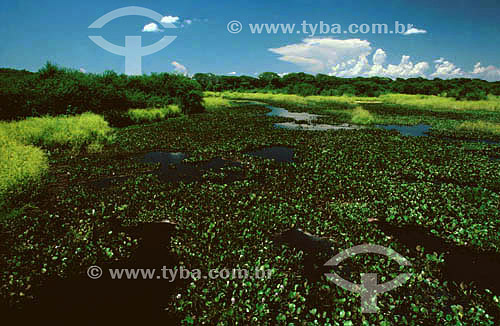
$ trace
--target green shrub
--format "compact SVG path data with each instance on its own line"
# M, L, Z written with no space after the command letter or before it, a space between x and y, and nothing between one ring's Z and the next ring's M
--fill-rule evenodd
M204 107L209 111L216 111L222 109L226 109L230 108L234 106L232 102L230 100L222 98L223 97L208 96L210 97L204 97L203 102Z
M360 107L356 107L353 111L351 121L356 124L360 124L365 125L371 124L375 122L375 119L372 114L368 111Z
M14 122L0 122L0 130L9 135L11 139L26 145L40 145L45 147L60 146L67 146L73 149L79 149L83 146L92 143L104 143L110 141L112 129L104 119L103 117L93 113L86 113L76 116L62 116L52 117L48 116L23 120Z
M472 132L487 133L496 135L500 135L500 123L495 123L483 121L468 121L461 123L458 127L459 130L471 131Z
M11 120L23 117L34 116L69 114L79 114L88 111L101 114L111 110L115 110L124 112L131 108L161 108L177 102L182 103L192 112L201 110L201 103L194 100L195 95L187 93L200 90L199 84L188 77L166 73L136 76L119 75L112 71L107 71L102 74L89 74L74 70L62 68L50 63L35 73L0 73L0 120Z
M180 106L184 114L202 113L206 110L203 106L203 93L198 90L192 90L188 92L181 95L179 99Z
M179 106L175 105L169 105L169 106L161 108L137 109L131 109L127 111L127 115L133 122L137 123L159 121L169 117L179 116L181 112Z
M39 184L43 176L48 170L48 160L45 153L40 149L30 145L24 145L9 139L4 131L0 130L0 207L7 200L10 195L16 194L22 191L33 187Z

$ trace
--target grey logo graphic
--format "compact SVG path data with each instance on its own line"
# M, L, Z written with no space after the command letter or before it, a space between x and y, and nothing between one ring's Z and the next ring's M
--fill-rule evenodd
M142 47L142 40L141 36L125 36L125 47L110 43L101 36L88 36L96 44L107 51L121 56L125 56L125 73L129 75L142 75L142 57L158 52L167 46L175 40L177 36L164 36L160 41L148 46ZM110 21L120 17L137 15L149 18L154 20L166 28L176 28L175 24L162 22L162 15L152 10L146 8L134 6L130 6L114 10L104 15L91 24L88 28L96 29L101 28Z
M361 295L361 303L362 313L376 313L379 309L377 306L377 295L391 290L404 284L412 275L408 273L402 273L392 280L382 284L377 284L377 274L373 273L361 273L361 284L354 284L342 278L334 272L325 274L328 280L332 281L337 285L347 290ZM336 266L345 259L358 254L367 253L373 253L383 255L395 260L401 265L406 266L411 266L410 262L404 257L393 250L379 245L374 245L366 244L352 247L341 252L328 261L324 266Z

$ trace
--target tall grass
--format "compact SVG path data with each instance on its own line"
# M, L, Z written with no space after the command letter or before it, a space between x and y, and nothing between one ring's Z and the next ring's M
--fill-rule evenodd
M0 207L6 202L10 194L18 193L36 186L40 183L43 176L48 170L48 158L41 148L34 147L38 145L48 148L56 146L69 148L76 150L87 144L87 151L100 151L104 142L110 142L112 129L101 116L91 113L86 113L76 116L68 116L29 118L25 120L9 122L0 122Z
M328 109L342 109L351 108L359 102L381 102L384 104L395 104L411 108L410 107L440 111L500 111L500 96L489 95L487 100L473 101L459 101L453 98L428 95L386 94L378 97L333 96L304 96L286 94L225 92L220 96L230 99L244 99L269 102L278 104L279 103L292 105L302 107L312 107ZM218 93L211 93L214 95Z
M471 101L459 101L454 98L429 95L417 95L395 94L386 94L380 96L379 99L385 103L390 104L396 104L404 106L413 107L436 110L455 111L474 111L478 110L485 111L500 111L500 97L498 96L489 95L487 100Z
M51 147L56 146L69 147L73 149L79 149L84 145L108 142L111 138L112 129L102 116L92 113L85 113L75 116L62 116L52 117L48 116L33 118L12 122L0 122L0 129L12 139L22 144L29 145L39 145L45 147Z
M216 93L210 92L205 92L204 103L205 104L203 104L207 111L216 111L222 109L227 109L235 106L231 101L225 98L220 97L220 95Z
M278 105L279 104L305 108L338 109L347 109L354 108L356 102L362 100L364 101L377 100L377 98L358 97L350 96L305 96L307 97L291 94L254 93L222 92L222 98L235 99L243 99L259 101L263 101L269 103Z
M169 106L161 108L136 109L129 109L127 112L128 117L136 123L140 123L158 121L162 120L168 117L173 117L181 115L181 110L179 106L175 105L169 105Z
M458 127L459 130L469 131L471 132L486 133L496 135L500 135L500 123L494 123L482 121L468 121L461 123Z
M368 111L360 107L356 107L352 112L351 121L355 124L367 125L371 124L375 122L375 117Z
M31 145L24 145L10 139L4 130L0 130L0 208L10 195L18 193L23 190L33 187L39 184L42 178L48 172L48 160L46 155L42 150Z

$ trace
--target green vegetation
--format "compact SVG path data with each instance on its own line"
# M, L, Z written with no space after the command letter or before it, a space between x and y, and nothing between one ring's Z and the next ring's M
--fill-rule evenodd
M7 195L15 195L37 187L48 170L48 159L43 150L34 146L40 146L57 152L65 148L75 152L86 146L88 152L93 153L102 151L104 145L112 140L112 130L101 116L91 113L74 116L42 117L10 122L0 122L0 207L8 200Z
M208 112L209 111L217 111L221 110L224 111L230 108L235 106L233 102L227 99L221 97L220 94L213 93L209 92L205 92L206 97L204 97L204 105Z
M137 249L141 240L124 232L110 232L117 221L127 225L168 219L177 223L180 232L172 238L172 249L181 258L183 266L205 271L214 268L273 269L272 278L265 280L194 280L158 304L166 307L166 312L179 317L184 325L210 323L215 320L227 324L244 324L249 323L275 325L304 324L431 325L498 325L500 310L497 296L468 282L457 283L444 277L443 257L422 244L417 248L406 245L401 239L391 237L369 221L376 218L397 226L420 226L447 242L480 250L500 251L499 227L500 173L497 162L490 160L488 156L500 154L498 146L443 141L432 138L403 138L393 133L374 129L330 131L319 133L313 138L309 132L275 129L272 124L279 118L265 117L263 108L252 104L216 109L214 103L228 104L227 99L209 99L207 113L138 127L116 130L116 147L107 148L98 156L82 152L70 158L63 156L55 158L53 176L69 175L66 187L55 196L31 200L30 204L40 209L24 211L22 218L10 219L3 224L6 236L3 240L7 250L3 252L2 294L14 305L30 304L33 291L51 277L85 270L88 266L126 259ZM336 252L360 243L372 243L391 247L411 260L412 267L403 270L414 275L404 286L379 296L378 303L382 314L360 314L360 298L321 278L311 281L305 272L310 266L304 253L287 245L274 242L274 235L295 225L332 241ZM163 183L153 175L138 173L152 169L150 165L138 162L134 153L159 149L188 152L194 162L220 157L244 162L239 169L246 178L231 184L218 184L228 170L206 173L200 183ZM389 260L363 256L348 262L351 272L342 276L358 284L360 273L373 272L386 281L392 279L402 271ZM289 146L295 149L295 163L286 165L245 155L246 151L273 145ZM88 180L128 174L129 179L98 190L89 185ZM318 256L316 264L321 265L331 257Z
M169 117L175 117L180 115L181 111L178 105L170 105L163 108L136 109L131 109L127 111L129 118L136 123L141 123L159 121Z
M500 96L489 96L486 100L478 101L458 101L452 98L421 95L389 94L376 97L332 96L309 96L305 97L289 94L255 93L221 92L223 93L206 92L206 95L232 99L259 101L273 105L284 107L292 111L303 111L323 115L322 121L329 123L350 122L358 124L393 124L408 125L427 124L432 126L431 134L435 136L457 138L500 140L498 129L500 122Z
M196 74L192 77L199 83L204 91L215 91L262 92L292 94L304 96L314 95L333 96L349 95L353 96L374 97L389 93L435 95L454 98L458 100L467 100L474 101L486 99L488 94L500 96L500 82L487 82L482 80L461 78L446 80L438 79L430 80L422 78L395 79L377 77L367 78L342 78L320 74L315 76L303 73L291 73L283 76L270 72L264 72L256 78L247 76L219 76L212 74Z
M137 85L122 89L126 93L163 79L182 83L167 91L161 102L146 90L134 93L140 101L101 108L104 118L92 112L74 116L82 107L71 104L69 115L34 117L24 120L0 123L0 198L4 197L0 213L9 217L1 220L2 246L0 252L0 295L12 308L31 306L48 280L80 274L92 265L105 266L129 259L139 249L143 238L115 227L119 225L132 226L166 219L175 222L179 231L172 236L171 249L181 260L182 267L204 271L223 268L270 269L274 272L269 280L246 280L202 279L190 281L156 304L169 315L179 319L182 325L204 324L315 325L498 325L500 321L499 295L473 281L452 279L443 254L424 242L409 243L405 237L394 237L373 221L378 220L404 230L419 227L440 240L470 251L500 253L500 188L500 145L465 141L460 139L499 139L499 97L489 95L486 99L472 101L436 96L381 94L377 97L343 95L356 93L367 80L355 80L320 90L323 95L274 94L299 76L297 94L314 94L311 83L343 80L317 75L309 83L307 74L281 77L266 72L257 80L266 92L223 92L217 79L198 80L206 91L204 101L196 83L168 75L140 78L109 75L111 85L120 81ZM412 273L410 280L401 287L377 297L381 314L361 314L359 297L328 282L314 266L322 266L330 257L324 254L311 255L276 240L275 235L296 226L331 241L335 252L363 243L377 244L392 248L410 260L412 267L400 268L388 259L361 255L346 261L341 277L360 284L360 273L377 273L380 280L389 281L402 272ZM430 124L432 136L453 137L453 141L436 137L411 138L373 128L354 130L306 131L278 129L272 126L286 118L264 116L268 108L244 101L259 101L297 111L321 114L318 123L389 124ZM157 167L137 159L150 151L185 152L193 163L220 157L241 165L206 172L197 182L166 183L150 172ZM286 146L294 149L294 162L289 165L244 154L267 146ZM21 72L3 78L67 81L66 72L84 80L87 76L48 67L36 74ZM20 93L20 111L5 111L9 117L20 117L32 107ZM458 81L430 81L442 92L453 91ZM113 130L107 123L134 120L138 125ZM418 81L379 81L388 88L412 85ZM236 170L243 179L228 184L223 180ZM77 92L57 103L77 103ZM168 119L164 117L203 111L202 102L207 112ZM496 84L472 81L491 91ZM111 179L109 187L98 188L95 183ZM16 193L37 185L41 188L35 192ZM240 76L229 89L239 91ZM102 100L111 99L116 86ZM47 149L47 155L34 145ZM245 87L252 89L252 78ZM12 92L7 101L15 102ZM312 278L310 270L319 272Z
M491 134L495 135L500 136L500 123L493 123L481 121L470 121L466 122L463 122L457 127L461 130Z
M104 143L111 140L111 134L112 130L101 116L91 113L86 113L76 116L64 116L52 117L48 116L37 118L30 118L23 120L11 122L0 122L0 130L11 139L23 144L39 145L47 148L57 146L69 147L74 150L78 150L85 145L96 143Z
M109 115L116 115L116 111L121 114L132 108L148 108L165 107L171 104L178 104L185 113L198 112L201 107L200 85L195 81L181 75L164 73L139 76L133 76L119 75L112 71L108 71L102 74L91 74L63 68L48 63L38 73L20 73L8 70L0 74L0 119L8 120L31 116L55 115L64 114L77 114L89 111L100 114Z
M360 107L356 107L352 112L352 116L351 121L355 124L367 125L372 124L375 120L372 114L368 111Z
M40 149L30 145L24 145L10 139L5 130L0 128L0 211L8 197L20 193L21 191L34 188L41 183L42 177L48 172L48 160L44 152Z
M486 99L478 101L458 101L453 98L436 96L416 95L392 94L386 94L379 97L379 100L389 104L394 104L427 109L445 111L467 111L472 110L489 111L500 112L500 96L490 96Z

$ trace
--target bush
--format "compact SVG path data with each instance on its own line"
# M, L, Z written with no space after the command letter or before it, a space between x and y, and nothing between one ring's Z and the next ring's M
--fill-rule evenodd
M233 104L230 100L222 98L223 97L215 97L209 96L211 97L205 97L203 100L203 104L205 108L209 111L216 111L222 109L226 109L230 108L234 105Z
M0 73L0 119L10 120L32 116L71 114L80 114L88 111L100 114L104 114L111 110L115 110L124 112L131 108L161 108L177 102L185 104L186 110L196 112L201 110L201 105L194 100L196 93L187 94L193 91L199 91L200 87L197 82L184 76L166 73L138 76L119 75L111 71L107 71L102 74L87 74L79 71L61 68L48 62L38 73Z
M301 96L306 96L317 95L318 93L318 89L312 85L304 83L298 83L300 84L296 84L293 88L293 93L297 94Z
M203 106L203 93L199 90L191 90L184 94L179 97L179 101L182 112L185 114L201 113L205 111L205 109Z
M375 119L372 114L368 111L360 107L356 107L353 111L351 121L356 124L366 125L371 124L375 122Z
M11 139L26 145L40 145L45 147L49 147L57 145L68 146L74 149L79 149L83 146L92 143L104 143L111 140L111 134L112 130L102 116L97 115L93 113L86 113L76 116L63 116L53 117L47 116L34 118L13 122L0 122L0 129L3 133L9 135Z
M24 190L32 188L40 183L42 178L48 172L48 160L44 152L40 149L30 145L24 145L9 139L5 132L0 129L0 206L3 206L4 202L12 195L19 193Z
M461 123L458 127L459 130L469 131L473 132L486 133L496 135L500 135L500 123L495 123L483 121L468 121Z
M137 109L131 109L127 111L127 115L133 122L137 123L159 121L169 117L179 116L181 112L179 106L175 105L169 105L169 106L162 108Z

